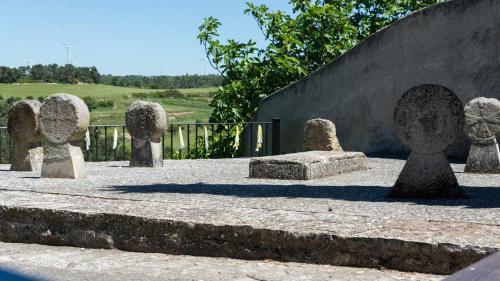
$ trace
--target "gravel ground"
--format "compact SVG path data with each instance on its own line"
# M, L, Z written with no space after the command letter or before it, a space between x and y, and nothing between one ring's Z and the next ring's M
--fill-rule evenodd
M214 258L135 253L112 250L100 250L45 246L34 244L22 244L0 243L0 267L6 268L48 280L80 281L85 280L101 280L114 281L139 280L216 281L284 281L288 280L315 281L329 280L342 281L396 281L400 280L409 281L434 281L443 280L443 276L399 272L395 271L353 268L293 263L282 263L271 261L248 261Z

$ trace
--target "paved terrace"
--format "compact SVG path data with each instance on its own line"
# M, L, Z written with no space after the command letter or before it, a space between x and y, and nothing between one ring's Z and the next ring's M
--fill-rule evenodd
M472 175L463 173L464 165L452 165L458 179L469 198L461 200L398 200L386 198L386 194L394 183L405 161L370 158L368 162L369 170L310 181L285 181L248 178L249 159L165 161L164 168L128 168L126 162L86 163L90 175L86 180L41 179L37 173L8 171L9 165L0 165L0 241L34 243L95 248L113 248L130 251L253 259L267 259L348 266L387 268L438 274L449 274L495 251L500 248L500 175Z

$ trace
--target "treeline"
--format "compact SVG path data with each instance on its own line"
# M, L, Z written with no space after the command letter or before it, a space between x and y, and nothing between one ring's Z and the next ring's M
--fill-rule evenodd
M104 75L101 76L101 83L109 85L125 87L131 87L155 89L164 89L187 88L214 87L221 85L223 77L216 75L193 75L185 74L187 75L175 76L153 76L131 75L122 76Z
M17 67L12 67L0 66L0 83L36 83L36 82L69 84L86 83L102 84L126 87L157 89L191 88L210 87L215 87L221 85L222 81L222 77L218 75L189 75L189 74L177 76L153 76L131 75L122 76L106 75L101 75L96 67L77 67L70 64L62 66L55 64L45 65L37 64L30 67L26 66Z
M100 75L96 67L78 67L68 64L61 66L54 64L45 65L37 64L30 67L24 66L13 68L2 66L0 66L0 83L30 83L34 82L57 83L69 84L86 83L100 83Z

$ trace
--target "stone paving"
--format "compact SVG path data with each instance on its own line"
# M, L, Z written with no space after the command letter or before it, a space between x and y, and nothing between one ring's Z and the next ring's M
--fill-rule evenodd
M290 280L313 281L331 280L340 281L364 281L368 280L387 281L437 281L445 278L442 276L408 273L386 270L365 269L293 263L283 263L272 261L247 261L218 258L212 258L124 252L116 250L100 250L65 247L57 247L29 244L0 243L0 267L54 281L61 280L67 281L96 280L119 281L134 280L219 281L286 281Z
M314 235L334 235L339 237L384 239L389 242L400 241L417 245L430 245L432 249L444 247L448 253L472 250L481 257L500 248L500 175L472 175L463 173L464 165L452 165L458 180L469 198L457 200L407 200L391 199L386 196L403 166L405 161L372 158L367 161L369 170L309 181L285 181L248 178L249 159L165 161L163 168L128 168L126 162L88 163L89 177L81 180L55 179L40 179L38 173L24 172L10 172L8 165L0 166L0 206L6 209L32 208L38 210L68 211L84 214L116 214L157 220L180 221L195 225L230 226L250 226L255 230L264 229L307 236ZM449 264L442 268L428 268L418 263L431 261L411 261L409 265L400 266L395 262L382 260L384 266L404 270L410 269L423 272L447 273L464 264L455 264L451 255ZM410 258L401 257L406 264ZM366 265L353 263L356 267ZM351 263L338 261L342 265ZM367 266L381 266L376 263ZM429 257L437 256L431 253Z

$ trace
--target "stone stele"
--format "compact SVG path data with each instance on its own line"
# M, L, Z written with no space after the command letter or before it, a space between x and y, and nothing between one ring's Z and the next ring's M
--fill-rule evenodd
M464 172L471 173L500 173L500 156L498 143L496 137L500 132L500 101L493 98L488 98L480 97L470 101L465 107L465 133L472 141L471 147Z
M135 101L128 109L126 113L126 127L132 138L132 154L130 164L131 167L159 167L163 166L163 160L161 140L161 136L165 130L167 125L166 112L160 104L151 102L139 101Z
M41 176L44 178L63 178L80 179L85 178L87 174L84 161L84 157L80 145L88 128L90 116L89 111L85 103L79 98L75 96L67 94L55 94L48 97L43 103L41 107L40 125L42 134L46 142L44 149L44 157Z
M326 119L312 119L306 122L304 132L304 151L343 151L339 143L338 139L336 135L336 128L333 122Z
M43 149L41 145L40 122L40 111L41 103L36 100L24 100L14 103L8 112L8 131L11 142L10 152L11 164L10 170L14 171L40 171L43 159Z
M262 157L251 159L249 166L249 178L262 178L286 180L309 180L337 175L367 169L366 164L366 156L360 152L343 152L321 151L310 151L299 153Z
M394 115L395 130L398 137L403 143L411 149L411 153L389 196L403 198L458 198L463 197L463 193L447 159L446 149L456 141L463 128L464 120L464 113L462 104L458 97L447 88L436 85L424 85L411 89L405 93L397 104Z

